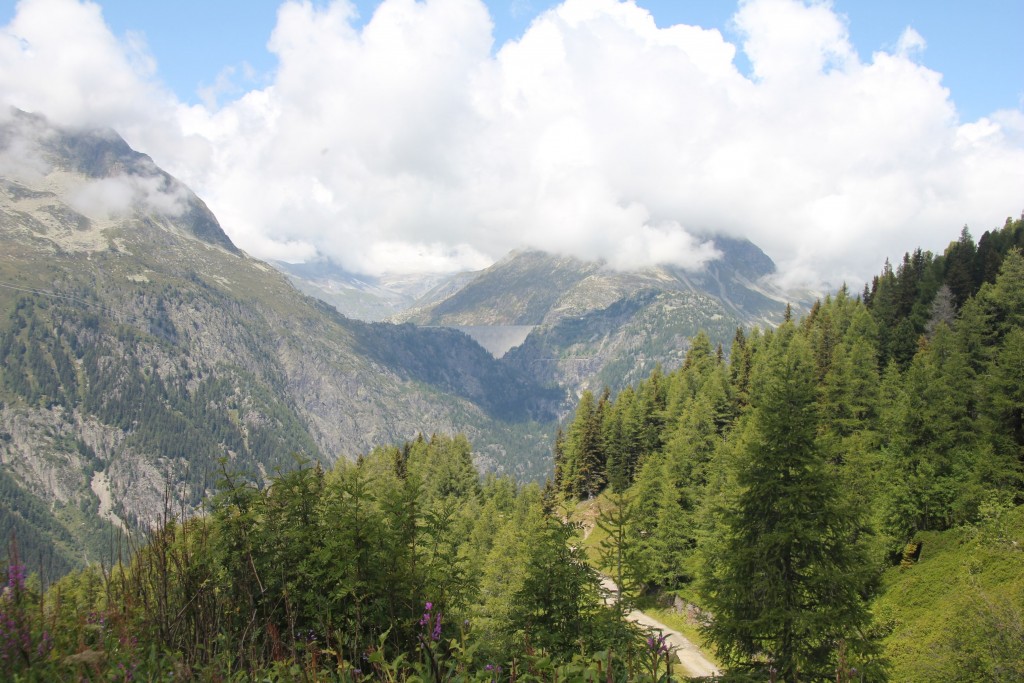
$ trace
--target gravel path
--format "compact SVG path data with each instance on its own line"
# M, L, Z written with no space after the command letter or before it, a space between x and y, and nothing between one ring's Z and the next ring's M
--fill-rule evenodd
M689 676L702 677L719 675L720 671L700 650L695 644L679 632L672 629L646 614L638 610L632 610L627 616L630 620L663 633L667 636L667 640L674 649L684 670ZM617 589L615 583L610 577L602 576L602 586L613 596Z

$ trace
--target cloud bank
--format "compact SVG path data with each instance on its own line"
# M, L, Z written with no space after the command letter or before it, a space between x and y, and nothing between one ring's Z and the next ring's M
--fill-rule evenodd
M184 106L159 82L159 70L138 38L113 37L96 5L76 0L23 0L12 23L0 30L0 101L71 124L111 126L204 197L236 244L256 256L296 261L325 255L351 271L370 274L479 268L523 245L608 262L623 269L660 262L697 269L718 254L704 236L712 232L748 238L770 254L789 283L859 282L877 272L883 259L920 246L940 250L967 222L978 235L1024 208L1024 111L1010 109L970 123L961 121L939 74L926 68L926 38L908 27L892 49L861 60L852 46L845 20L826 3L779 0L742 1L733 19L742 44L733 46L718 31L683 25L659 28L646 10L619 0L569 0L537 17L519 40L493 46L491 17L480 0L384 0L368 23L356 30L350 2L284 2L267 46L279 60L271 85L216 104ZM735 66L738 49L750 60L749 76Z

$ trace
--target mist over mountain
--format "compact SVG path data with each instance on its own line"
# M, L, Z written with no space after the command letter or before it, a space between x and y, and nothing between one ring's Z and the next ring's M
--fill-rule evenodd
M549 254L534 250L517 251L480 273L462 288L443 300L401 314L398 318L425 324L497 324L520 325L552 323L605 307L627 294L642 290L686 291L711 295L734 314L750 321L772 316L787 299L785 294L772 286L764 279L775 272L774 263L750 241L718 237L714 242L722 252L721 258L696 271L669 266L660 266L634 270L619 270L602 263Z
M702 330L727 349L737 327L779 323L787 303L809 302L813 297L807 292L784 292L771 283L776 269L770 258L747 240L712 238L721 256L697 272L667 265L623 272L603 264L531 250L517 251L476 275L464 286L441 300L416 307L396 316L422 325L455 327L479 339L498 337L503 362L537 381L562 387L569 392L568 406L585 389L598 391L605 385L617 390L659 366L674 367L682 362L692 336Z
M43 117L11 109L0 120L0 170L10 193L19 194L9 185L39 186L54 194L73 212L64 216L82 232L88 232L92 222L118 220L136 212L174 221L164 226L182 232L232 253L239 253L204 202L180 182L156 166L150 157L133 150L112 130L79 131L51 127Z
M4 523L52 550L52 565L62 568L98 553L109 525L131 528L157 522L167 491L187 507L197 505L225 472L237 471L259 479L294 465L295 457L331 462L422 434L463 432L474 441L478 465L528 479L538 477L549 467L549 438L553 426L552 391L502 365L469 338L454 330L367 323L346 318L325 304L301 294L275 269L238 251L200 200L109 131L61 129L39 117L16 112L0 125L0 230L6 253L0 264L0 442L3 477L18 504L4 504ZM31 500L54 501L30 520Z
M325 259L301 263L269 262L283 272L297 289L330 304L347 317L370 322L378 322L398 316L407 309L431 301L434 297L443 296L458 288L475 275L471 272L387 274L377 276L351 273Z

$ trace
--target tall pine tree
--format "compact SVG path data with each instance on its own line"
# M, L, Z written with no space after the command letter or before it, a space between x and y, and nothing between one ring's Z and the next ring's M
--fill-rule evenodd
M815 363L807 344L788 322L776 333L765 357L759 360L752 379L752 412L738 464L737 481L740 488L733 505L723 515L726 526L712 573L704 581L705 600L715 619L706 631L730 670L757 670L781 681L820 680L837 677L837 653L864 653L869 649L860 635L869 618L864 599L867 559L857 536L861 529L858 519L842 504L835 478L816 442Z

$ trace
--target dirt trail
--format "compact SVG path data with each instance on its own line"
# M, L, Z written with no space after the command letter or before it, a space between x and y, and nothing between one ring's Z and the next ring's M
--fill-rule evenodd
M672 629L646 614L638 610L632 610L627 616L631 621L659 631L666 635L666 639L674 649L686 674L690 676L714 676L719 675L720 671L700 650L695 644L679 632ZM617 589L614 581L610 577L602 576L602 585L610 594L614 595Z

